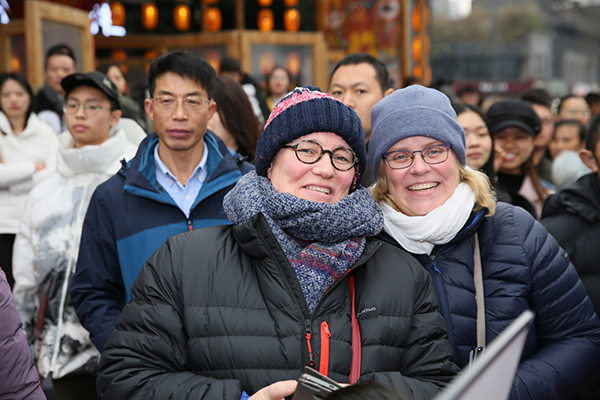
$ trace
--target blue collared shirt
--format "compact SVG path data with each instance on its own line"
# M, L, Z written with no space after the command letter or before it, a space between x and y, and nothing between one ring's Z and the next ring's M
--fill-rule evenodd
M154 154L156 169L156 178L158 183L171 197L188 218L189 218L191 208L195 201L207 177L207 171L208 149L206 143L203 142L203 156L200 162L188 180L185 185L181 184L174 175L162 161L159 156L158 150L159 144L155 147Z

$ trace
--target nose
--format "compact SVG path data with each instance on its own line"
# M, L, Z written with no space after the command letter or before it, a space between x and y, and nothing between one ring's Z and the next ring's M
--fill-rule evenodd
M355 103L354 101L354 97L350 91L349 91L347 92L346 92L339 98L342 102L343 103L352 108L354 108Z
M87 115L85 111L85 107L84 106L80 106L76 111L75 116L76 118L80 118L84 119L87 118Z
M173 112L173 118L176 119L186 119L187 117L187 110L185 109L183 99L177 99L177 102L175 108Z
M418 175L422 175L429 171L430 167L424 160L421 152L416 152L414 153L413 154L413 162L411 166L410 167L410 171L415 174Z
M335 169L332 164L331 159L331 154L327 153L322 156L320 160L313 164L313 168L312 170L315 175L319 175L326 179L329 179L335 175Z

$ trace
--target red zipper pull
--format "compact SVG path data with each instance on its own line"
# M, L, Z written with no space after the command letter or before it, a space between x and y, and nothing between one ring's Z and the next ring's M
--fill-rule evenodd
M308 352L309 362L309 366L314 367L315 365L312 351L311 342L310 342L312 335L311 333L310 322L309 320L306 320L305 336L307 341Z
M328 375L329 359L330 352L329 349L329 339L331 335L328 324L325 320L321 324L321 350L320 365L319 372L326 376Z

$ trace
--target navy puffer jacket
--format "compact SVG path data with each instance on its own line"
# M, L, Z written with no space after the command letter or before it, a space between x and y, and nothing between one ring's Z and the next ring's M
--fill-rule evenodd
M600 368L600 323L577 272L553 237L526 210L504 203L498 203L494 217L485 217L487 208L472 214L466 225L451 242L434 248L431 255L414 255L431 274L440 304L440 310L448 323L449 334L459 366L463 367L468 364L469 352L476 347L476 316L477 312L473 274L474 234L478 232L481 252L486 314L486 339L488 344L506 327L525 310L530 309L536 313L534 328L530 331L510 397L511 400L535 399L568 399L582 387Z

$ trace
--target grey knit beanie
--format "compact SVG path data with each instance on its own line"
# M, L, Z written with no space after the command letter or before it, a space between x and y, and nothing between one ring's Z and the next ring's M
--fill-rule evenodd
M417 85L413 85L406 88L397 90L385 97L374 106L371 113L372 134L369 143L369 159L372 165L373 174L376 179L382 155L396 143L405 138L415 136L426 136L452 145L452 149L462 165L466 165L466 137L463 129L457 122L457 117L448 97L440 91Z

